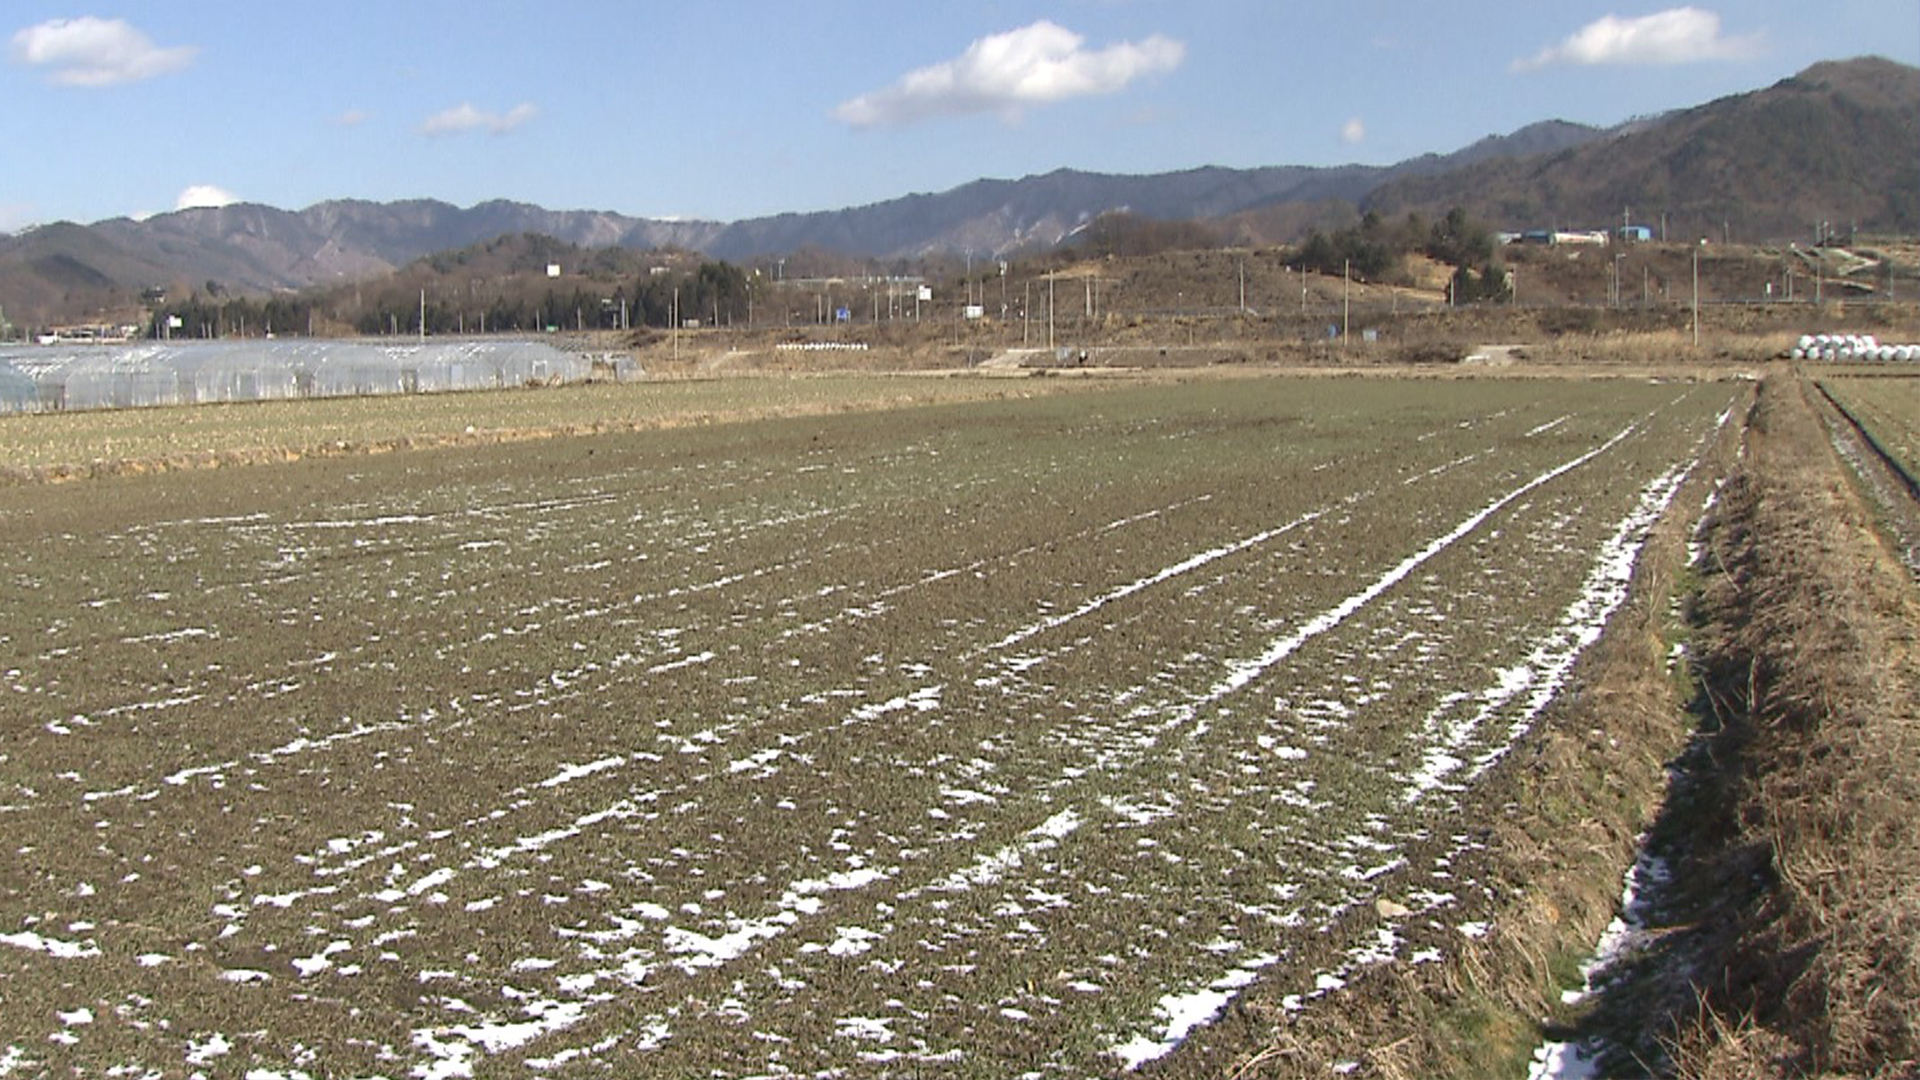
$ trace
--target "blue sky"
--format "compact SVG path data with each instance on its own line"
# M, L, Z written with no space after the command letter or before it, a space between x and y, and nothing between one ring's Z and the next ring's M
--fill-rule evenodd
M298 210L321 200L434 198L465 206L491 198L646 216L731 220L790 211L832 209L1061 168L1140 174L1206 166L1385 164L1552 118L1602 125L1762 87L1818 61L1873 54L1920 66L1920 0L1761 0L1696 4L1515 0L1301 3L1290 0L924 0L920 3L601 0L123 1L110 8L11 0L0 9L0 230L63 219L87 222L236 199Z

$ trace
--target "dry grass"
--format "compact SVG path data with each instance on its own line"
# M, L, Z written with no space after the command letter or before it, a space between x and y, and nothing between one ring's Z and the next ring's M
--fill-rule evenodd
M1801 381L1770 379L1755 420L1746 469L1728 489L1718 556L1726 569L1706 591L1713 626L1709 665L1717 697L1730 705L1728 744L1739 752L1731 789L1739 825L1730 849L1756 845L1768 854L1772 887L1758 907L1742 913L1701 1015L1676 1038L1676 1056L1686 1075L1911 1075L1920 1058L1920 901L1912 876L1920 857L1913 807L1920 804L1920 718L1914 628L1920 621L1912 586L1874 537L1864 512L1842 482Z

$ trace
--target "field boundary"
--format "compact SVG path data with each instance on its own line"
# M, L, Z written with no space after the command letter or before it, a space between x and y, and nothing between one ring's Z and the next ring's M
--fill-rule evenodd
M1706 998L1674 1038L1679 1074L1707 1078L1762 1075L1909 1075L1920 1063L1920 916L1912 902L1911 874L1920 852L1912 808L1920 798L1920 715L1915 712L1920 610L1912 584L1880 542L1870 514L1821 428L1808 379L1784 376L1768 382L1744 467L1730 483L1711 549L1719 569L1702 596L1704 686L1721 729L1712 738L1721 791L1707 849L1693 853L1692 869L1709 881L1754 880L1766 886L1752 902L1716 905L1706 896L1694 916L1723 929L1698 977Z

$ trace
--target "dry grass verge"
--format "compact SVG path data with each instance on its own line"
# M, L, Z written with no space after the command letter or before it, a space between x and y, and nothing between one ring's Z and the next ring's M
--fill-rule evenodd
M1770 885L1756 905L1702 914L1724 923L1719 966L1702 973L1703 1007L1674 1039L1681 1073L1701 1077L1817 1075L1911 1076L1920 1065L1920 892L1912 876L1920 861L1920 833L1912 810L1920 801L1920 655L1914 637L1920 614L1910 579L1893 563L1846 484L1815 417L1805 381L1781 376L1766 383L1752 426L1745 466L1725 490L1713 554L1720 568L1705 591L1707 685L1725 725L1716 747L1729 797L1719 851L1701 857L1699 870L1729 881L1758 874Z

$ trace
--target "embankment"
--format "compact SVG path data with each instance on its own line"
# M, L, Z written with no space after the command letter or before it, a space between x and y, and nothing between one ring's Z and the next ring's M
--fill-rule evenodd
M1848 481L1819 421L1810 383L1782 376L1766 383L1750 427L1744 463L1723 492L1702 601L1704 681L1719 729L1711 744L1723 795L1695 827L1704 840L1684 871L1696 880L1751 880L1761 885L1746 904L1702 904L1696 918L1718 930L1698 979L1705 1001L1676 1033L1679 1072L1700 1077L1819 1075L1913 1076L1920 1065L1920 828L1920 642L1920 597Z

